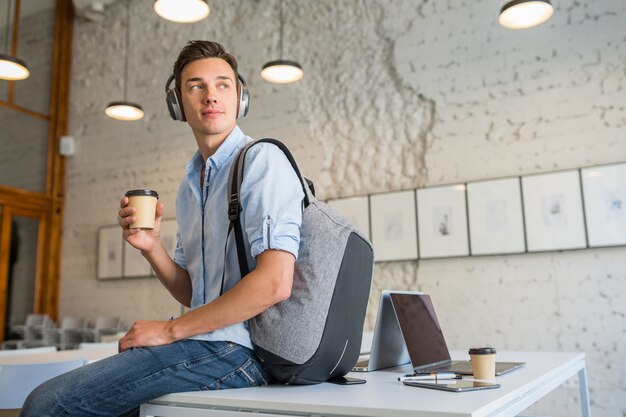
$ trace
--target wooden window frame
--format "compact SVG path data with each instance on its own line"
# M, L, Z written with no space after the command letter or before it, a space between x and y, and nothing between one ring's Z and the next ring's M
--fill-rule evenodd
M72 41L74 10L71 0L55 0L54 40L51 79L49 116L13 104L15 80L9 84L9 102L0 101L0 106L49 122L48 131L46 182L45 192L38 192L0 185L0 203L3 207L1 220L0 241L0 340L4 339L5 332L4 325L7 292L9 252L11 235L11 220L13 216L26 216L40 219L34 301L34 312L47 314L56 320L58 316L58 299L61 252L61 236L63 220L65 189L65 159L59 152L60 137L67 133ZM13 33L12 53L17 54L20 0L16 0L16 9Z

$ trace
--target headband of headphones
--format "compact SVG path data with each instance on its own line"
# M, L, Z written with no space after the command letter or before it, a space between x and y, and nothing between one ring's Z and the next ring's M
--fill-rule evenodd
M171 87L172 83L176 80L173 73L168 79L165 86L166 98L166 102L170 115L172 119L184 122L186 119L179 90L175 85ZM237 118L241 118L247 115L249 108L249 103L250 99L246 81L241 74L237 73L238 83L237 87L238 91L238 99Z

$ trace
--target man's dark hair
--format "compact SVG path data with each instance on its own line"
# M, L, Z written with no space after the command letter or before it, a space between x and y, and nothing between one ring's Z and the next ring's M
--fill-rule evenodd
M236 77L237 77L237 62L234 56L226 52L222 45L214 41L198 40L192 40L187 43L180 53L174 65L173 71L175 78L176 87L181 91L181 76L183 69L187 64L196 60L208 58L220 58L227 62L234 72ZM235 77L235 82L239 81Z

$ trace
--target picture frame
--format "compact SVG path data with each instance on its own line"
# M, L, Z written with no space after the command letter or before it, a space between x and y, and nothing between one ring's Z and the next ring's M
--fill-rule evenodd
M326 202L329 206L345 217L361 232L369 239L371 235L370 230L370 215L369 200L368 196L361 196L359 197L353 197L329 200Z
M522 177L522 190L524 213L524 219L526 227L527 249L530 252L585 248L587 244L583 213L580 174L578 169L544 174L531 175Z
M519 177L480 181L467 183L467 204L471 255L491 255L521 253L526 251L525 233L522 206L521 185Z
M465 256L469 256L469 246L466 201L466 184L453 184L455 185L440 186L418 189L416 194L417 204L418 232L421 259Z
M376 262L408 260L418 260L418 249L416 223L415 190L408 191L395 192L372 195L370 197L371 229L371 238L374 248L374 254Z
M97 279L101 280L118 279L122 277L123 251L123 242L122 232L118 224L114 226L106 226L98 228L97 239L97 271L96 275Z
M585 211L585 221L589 246L594 247L626 245L626 163L607 165L581 169L583 200Z

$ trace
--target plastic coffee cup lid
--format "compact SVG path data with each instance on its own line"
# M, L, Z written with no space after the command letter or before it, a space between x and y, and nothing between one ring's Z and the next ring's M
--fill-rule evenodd
M129 197L134 196L147 196L159 198L158 193L155 191L147 189L137 189L135 190L130 190L126 192L125 196Z
M481 347L477 348L470 348L469 350L469 354L472 355L483 355L496 354L496 352L495 348L489 347Z

